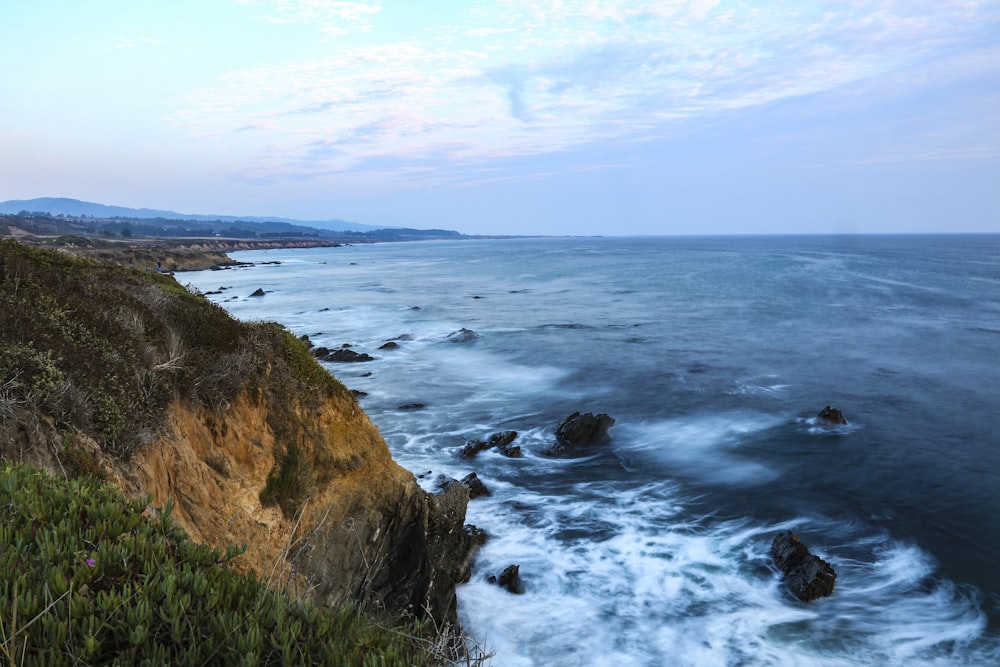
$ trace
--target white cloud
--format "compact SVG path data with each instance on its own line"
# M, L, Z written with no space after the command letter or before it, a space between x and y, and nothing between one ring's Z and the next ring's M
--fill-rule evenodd
M367 48L341 48L316 61L233 72L211 89L194 92L172 118L201 136L226 136L248 127L261 128L243 135L257 141L261 161L253 173L273 176L388 167L394 160L408 168L446 160L463 162L557 151L598 140L627 141L645 136L667 123L756 106L833 89L898 70L987 38L998 28L998 10L982 2L914 2L906 3L849 1L768 3L720 2L716 0L562 1L499 0L478 3L473 11L405 42L380 41L376 32ZM311 0L241 0L267 12L268 20L311 22L327 32L366 21L382 8L372 3Z
M246 5L258 9L266 20L276 23L308 23L316 25L326 34L343 34L349 30L368 29L367 20L382 9L379 5L366 2L335 0L233 0L238 4Z

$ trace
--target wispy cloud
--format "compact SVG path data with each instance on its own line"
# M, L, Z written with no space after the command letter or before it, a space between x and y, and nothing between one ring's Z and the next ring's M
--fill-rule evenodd
M403 42L375 39L365 48L339 48L315 61L232 72L208 90L195 91L172 118L198 136L224 136L250 126L258 128L260 162L253 171L275 179L358 169L391 169L391 164L432 168L432 161L469 164L500 158L548 153L602 140L630 141L663 131L672 124L827 91L910 67L916 63L993 39L1000 24L1000 6L972 1L866 2L859 0L799 3L720 2L716 0L653 0L541 3L525 0L478 2L473 10ZM376 12L392 13L374 3L309 0L237 0L260 11L269 21L310 23L329 34L347 26L365 27Z
M353 30L369 30L368 19L382 9L378 4L367 2L332 0L234 0L239 4L250 6L260 11L264 19L276 23L306 23L318 26L324 32L331 35L344 34Z

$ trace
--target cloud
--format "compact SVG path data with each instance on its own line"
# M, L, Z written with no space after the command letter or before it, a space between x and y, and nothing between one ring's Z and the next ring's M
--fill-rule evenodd
M353 31L370 29L367 20L381 10L380 5L367 2L331 0L234 0L237 4L246 5L261 12L261 16L266 20L277 24L304 23L316 25L324 32L331 35L338 35Z
M656 0L541 3L525 0L494 0L402 41L383 40L374 32L370 46L338 48L329 55L310 61L232 72L209 89L194 91L171 117L177 125L189 127L192 135L223 137L245 127L266 128L257 131L259 163L252 169L271 178L362 169L389 169L392 163L432 170L434 163L470 165L497 159L553 153L599 141L638 141L670 131L680 122L698 120L834 90L911 67L992 39L1000 22L1000 9L988 3L913 0L905 4L846 0L800 3L725 3L714 0ZM392 21L392 11L373 3L308 0L239 0L263 12L270 22L312 22L329 33L347 25L369 27L369 17L382 10L382 21Z

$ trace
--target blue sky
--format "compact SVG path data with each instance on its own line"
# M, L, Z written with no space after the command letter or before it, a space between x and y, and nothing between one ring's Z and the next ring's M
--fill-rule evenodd
M248 0L3 0L0 23L0 200L63 196L118 205L237 215L275 215L305 219L339 218L376 225L450 228L473 234L640 234L1000 231L1000 2L957 0L730 2L726 0L432 1Z

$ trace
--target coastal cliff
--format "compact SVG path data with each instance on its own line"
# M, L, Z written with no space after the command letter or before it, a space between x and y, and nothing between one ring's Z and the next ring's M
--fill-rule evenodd
M314 361L303 343L275 323L241 324L200 296L191 294L172 278L1 241L0 258L0 456L32 463L64 476L96 475L136 497L151 496L153 509L174 502L173 518L193 540L219 547L246 544L247 550L232 564L308 600L330 605L349 600L368 609L455 623L455 583L466 579L470 539L463 527L468 491L458 483L435 495L422 490L412 475L394 462L384 440L349 391Z

